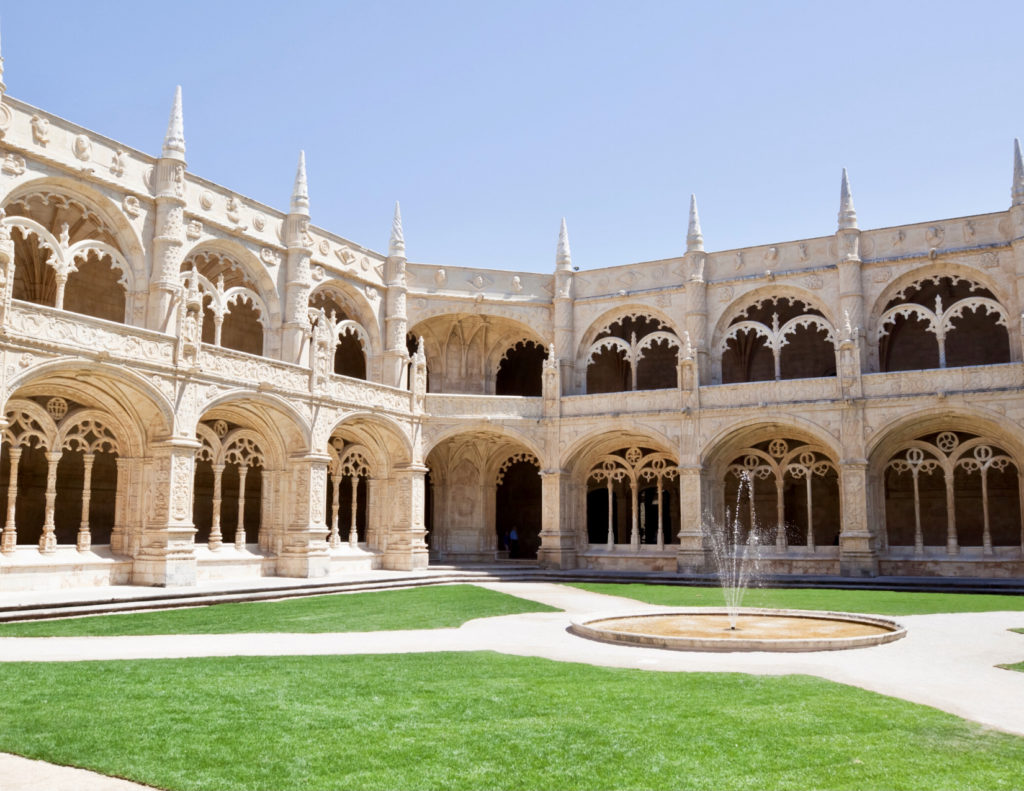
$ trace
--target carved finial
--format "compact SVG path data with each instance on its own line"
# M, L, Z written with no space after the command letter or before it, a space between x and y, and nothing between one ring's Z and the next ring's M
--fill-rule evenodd
M566 222L563 216L561 223L558 240L556 256L556 270L572 271L572 261Z
M3 58L0 54L0 98L2 98L4 92L6 87L3 81Z
M310 205L309 200L305 158L304 151L300 151L300 155L291 199L290 210L290 214L298 214L309 216Z
M175 95L167 131L163 145L162 154L163 158L176 159L185 162L185 143L183 125L182 98L181 85L176 87Z
M1014 139L1014 155L1013 182L1011 194L1012 202L1013 206L1024 205L1024 160L1022 157L1020 143L1019 139Z
M558 362L554 343L550 343L547 350L547 355L542 366L546 369L557 368Z
M838 230L854 229L858 228L856 212L854 208L848 177L846 169L843 168L842 175L840 208L838 216Z
M852 320L848 309L844 309L844 324L843 328L844 336L843 340L848 341L854 341L858 330L852 324Z
M416 355L424 359L425 359L425 345L424 338L422 335L418 337Z
M399 202L396 200L394 215L388 249L388 253L389 257L405 257L406 253Z
M687 253L704 251L704 241L700 225L696 199L694 194L691 194L690 203L688 228L686 244L686 249Z
M694 348L692 344L690 335L688 331L683 331L683 344L680 357L683 360L694 360Z

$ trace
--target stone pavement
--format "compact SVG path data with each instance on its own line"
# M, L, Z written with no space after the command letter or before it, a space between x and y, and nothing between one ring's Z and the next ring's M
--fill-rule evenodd
M642 613L667 609L551 583L511 582L479 582L480 586L560 608L566 612L525 614L473 620L458 628L361 633L204 635L50 638L0 638L0 661L65 661L246 655L318 655L490 650L510 654L605 666L670 672L705 671L771 675L808 674L934 707L1000 730L1024 736L1024 674L1000 669L994 665L1024 661L1024 636L1007 630L1024 626L1024 611L908 616L896 618L908 631L906 638L887 645L845 651L778 654L763 652L709 654L607 644L576 637L566 631L571 621L591 614ZM132 784L87 786L77 780L34 782L38 761L21 772L13 770L14 756L0 762L0 791L52 788L143 788ZM27 784L17 784L23 775Z

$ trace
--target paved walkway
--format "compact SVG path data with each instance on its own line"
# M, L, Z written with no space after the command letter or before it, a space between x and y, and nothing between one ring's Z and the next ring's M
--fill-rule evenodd
M1024 675L994 667L1024 660L1024 636L1007 630L1024 626L1024 611L908 616L897 618L908 630L906 638L887 645L846 651L782 654L764 652L708 654L606 644L579 638L565 631L571 621L593 613L655 612L666 609L550 583L486 582L483 587L561 608L566 612L526 614L474 620L458 628L361 633L201 635L53 638L0 638L0 661L66 661L246 655L254 656L401 653L492 650L503 653L604 666L675 672L686 671L738 672L767 675L808 674L934 707L1000 730L1024 736ZM37 762L0 756L0 789L7 791L64 787L126 789L143 787L132 784L88 786L76 780L37 780ZM12 765L23 761L28 768L20 772ZM65 769L42 765L58 772Z

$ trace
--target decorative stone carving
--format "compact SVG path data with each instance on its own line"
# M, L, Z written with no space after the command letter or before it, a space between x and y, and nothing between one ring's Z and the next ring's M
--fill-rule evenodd
M0 171L7 175L16 176L20 176L24 174L26 170L26 166L25 159L18 154L8 153L4 158Z
M203 232L203 225L199 220L193 219L188 222L186 226L185 232L188 239L193 241L199 239Z
M214 200L213 194L208 190L204 190L200 195L199 202L202 209L208 211L212 208Z
M50 143L50 124L49 120L35 113L30 120L33 141L35 144L45 148Z
M90 160L92 155L92 144L88 137L83 134L79 134L74 139L72 145L72 150L75 157L81 161L86 162Z

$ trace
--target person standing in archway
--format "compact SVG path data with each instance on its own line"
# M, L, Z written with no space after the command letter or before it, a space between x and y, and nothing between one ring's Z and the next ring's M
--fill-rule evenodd
M509 533L509 554L510 558L515 558L519 556L519 538L517 528L514 524Z

